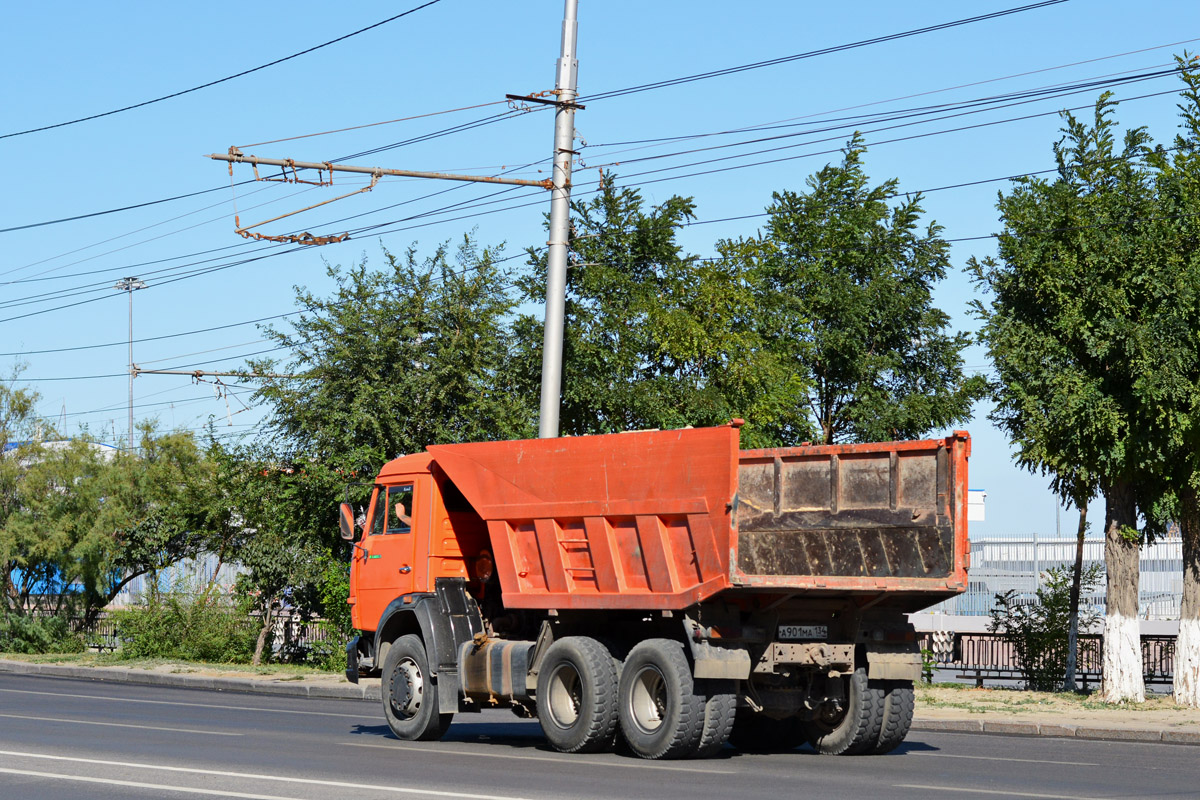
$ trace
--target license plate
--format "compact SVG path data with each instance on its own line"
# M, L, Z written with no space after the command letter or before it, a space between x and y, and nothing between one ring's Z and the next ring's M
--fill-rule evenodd
M778 639L782 640L813 639L819 639L823 640L828 638L828 626L822 625L780 625L778 628Z

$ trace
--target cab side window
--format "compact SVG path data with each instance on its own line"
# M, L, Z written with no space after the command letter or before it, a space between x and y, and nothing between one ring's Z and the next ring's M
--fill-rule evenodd
M372 516L369 535L375 535L384 533L385 529L386 507L386 489L379 487L376 491L373 500L373 505Z
M386 534L409 533L412 527L413 501L413 488L411 484L389 487L387 491L387 521Z

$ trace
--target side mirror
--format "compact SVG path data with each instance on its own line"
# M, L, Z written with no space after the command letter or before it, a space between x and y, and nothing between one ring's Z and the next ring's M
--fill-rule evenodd
M339 526L341 538L348 541L353 541L355 537L355 529L354 514L350 504L343 502L339 508Z

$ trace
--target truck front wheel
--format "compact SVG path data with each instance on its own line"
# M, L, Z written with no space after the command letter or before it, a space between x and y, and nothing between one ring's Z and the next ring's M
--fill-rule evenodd
M684 644L668 639L649 639L638 644L630 652L623 665L618 692L621 730L628 745L640 757L651 759L688 757L699 752L705 725L705 699L696 693L690 666L684 653Z
M617 667L609 651L597 641L589 637L572 636L557 640L548 649L539 666L536 701L538 716L547 739L554 748L563 752L595 752L612 747L617 726Z
M382 669L382 700L388 724L393 733L402 740L432 741L440 739L449 727L454 714L440 714L437 687L431 676L424 644L418 636L409 634L398 638L388 650Z

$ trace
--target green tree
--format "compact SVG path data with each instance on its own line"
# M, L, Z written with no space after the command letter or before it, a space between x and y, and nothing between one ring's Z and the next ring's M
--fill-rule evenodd
M20 509L19 482L32 441L35 437L36 421L35 405L38 399L36 392L18 384L20 369L15 368L9 380L0 382L0 567L3 583L0 587L6 609L22 614L29 595L29 576L23 548L5 531L8 519Z
M191 432L175 432L156 435L150 423L142 425L140 444L137 453L120 452L108 461L102 453L88 447L96 464L86 480L76 481L75 490L83 503L95 504L82 516L80 536L70 552L79 570L87 616L91 618L116 597L134 578L147 574L153 592L158 573L175 564L209 550L212 542L201 502L211 480L211 471Z
M1143 456L1151 466L1144 478L1143 494L1151 494L1146 515L1148 524L1161 530L1169 520L1177 520L1182 537L1183 592L1175 654L1174 697L1178 704L1200 707L1200 215L1200 75L1195 58L1186 55L1176 59L1184 82L1180 106L1181 128L1170 151L1158 150L1148 157L1155 176L1155 215L1145 222L1150 230L1145 236L1157 256L1158 273L1148 283L1156 293L1146 311L1145 367L1139 391L1154 400L1154 411L1141 424L1150 431L1139 436L1136 444L1146 451ZM1165 442L1165 458L1159 460L1158 442Z
M685 252L677 240L678 231L694 217L694 203L677 195L649 208L638 190L618 187L610 176L593 199L572 204L572 254L567 274L560 423L563 434L609 433L623 430L724 424L736 416L748 421L741 434L747 447L778 443L763 436L764 425L795 405L796 385L767 348L767 322L762 313L763 290L753 242L731 241L718 245L719 259L701 259ZM521 344L519 373L526 396L539 397L543 326L541 318L525 314L515 322L516 338ZM525 301L541 303L545 294L545 253L530 249L530 273L520 281Z
M261 372L284 371L294 376L267 380L255 396L270 407L268 422L280 458L311 458L348 475L357 469L371 474L387 460L434 444L460 441L521 438L534 430L530 408L510 383L513 343L505 321L516 303L508 292L509 274L491 249L480 250L468 235L452 256L444 245L422 261L413 247L400 257L385 251L385 269L369 270L365 261L347 269L332 265L327 271L337 285L333 296L325 299L298 288L297 303L304 310L288 331L266 329L267 336L293 354L285 363L257 362L252 365Z
M1077 639L1069 634L1071 627L1078 622L1085 629L1092 627L1099 619L1099 614L1091 610L1085 611L1080 621L1078 609L1071 609L1071 571L1057 566L1046 572L1031 604L1022 601L1014 589L996 595L996 603L990 613L989 631L1000 634L1013 648L1027 688L1036 691L1056 691L1061 687L1067 663L1072 655L1071 648L1078 648ZM1084 590L1090 591L1099 584L1102 577L1099 565L1093 565L1082 572L1081 583Z
M931 288L944 277L949 263L949 246L935 222L921 227L920 195L901 197L897 179L872 186L864 167L865 148L858 134L848 142L841 164L828 165L809 178L807 192L775 192L765 233L761 237L761 270L765 278L763 308L769 313L774 334L771 346L788 373L806 381L807 427L801 418L777 420L771 432L780 441L792 444L812 430L825 443L913 438L968 420L973 402L985 392L985 380L964 375L962 353L970 340L967 334L948 332L949 316L932 304Z
M1065 112L1064 138L1053 146L1059 174L1053 179L1021 178L998 202L1004 227L998 241L999 259L972 260L967 267L992 298L975 306L996 372L994 420L1016 446L1019 464L1051 474L1061 485L1085 474L1105 497L1107 588L1103 694L1110 702L1145 699L1138 622L1138 552L1142 537L1137 528L1139 493L1164 457L1163 440L1144 429L1157 411L1153 388L1145 382L1157 363L1154 326L1148 322L1162 291L1164 252L1148 221L1155 216L1153 181L1145 163L1151 147L1145 129L1129 129L1118 149L1112 116L1113 101L1107 93L1099 99L1090 126Z

